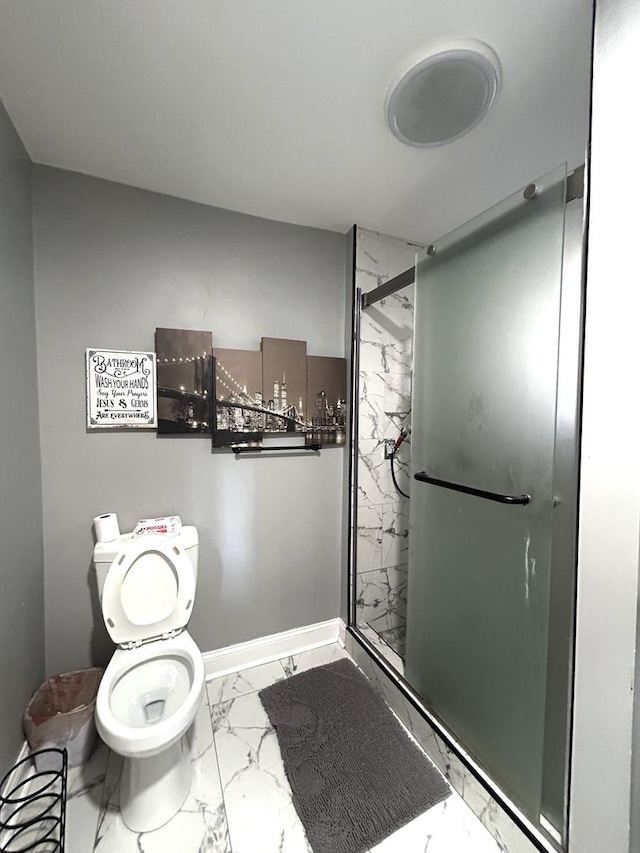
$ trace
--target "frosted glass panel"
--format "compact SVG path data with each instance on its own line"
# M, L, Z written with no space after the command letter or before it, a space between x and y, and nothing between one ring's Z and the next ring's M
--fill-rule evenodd
M540 812L544 737L554 452L565 189L565 167L537 180L535 198L526 201L521 191L436 244L436 254L422 254L417 265L412 414L412 471L500 495L530 495L527 506L503 504L414 480L412 484L406 677L437 715L499 785L537 824Z

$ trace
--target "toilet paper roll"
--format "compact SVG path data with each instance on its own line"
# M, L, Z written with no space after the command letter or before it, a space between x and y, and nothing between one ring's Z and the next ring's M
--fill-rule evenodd
M97 542L100 543L112 541L116 539L120 536L120 530L116 513L107 513L94 518L93 521Z

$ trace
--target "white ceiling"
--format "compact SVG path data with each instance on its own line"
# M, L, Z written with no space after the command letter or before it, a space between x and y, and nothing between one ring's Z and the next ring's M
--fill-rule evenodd
M583 161L588 109L591 0L267 0L0 0L0 94L32 160L253 215L345 232L353 223L427 243L564 160L573 167ZM384 103L389 86L413 59L462 39L484 40L497 54L502 64L502 87L486 119L464 138L433 150L404 147L385 126Z

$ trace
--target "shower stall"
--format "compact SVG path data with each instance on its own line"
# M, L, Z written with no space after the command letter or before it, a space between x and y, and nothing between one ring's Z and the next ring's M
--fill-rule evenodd
M360 230L355 231L354 380L350 631L421 712L469 770L535 842L556 850L566 845L575 599L583 262L583 168L568 172L563 165L527 184L484 213L424 247Z

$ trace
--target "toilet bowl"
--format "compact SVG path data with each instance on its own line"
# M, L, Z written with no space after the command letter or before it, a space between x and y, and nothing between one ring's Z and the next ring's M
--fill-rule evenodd
M186 631L171 640L160 641L129 650L120 649L116 650L105 672L96 701L98 731L107 745L123 757L150 757L167 748L184 735L194 719L202 700L204 689L204 664L200 650Z
M185 629L193 603L197 570L197 533L194 528L184 527L180 538L157 535L133 537L129 534L111 543L98 543L94 557L105 623L111 636L119 645L105 671L96 699L96 723L99 734L108 746L124 758L120 788L120 809L124 823L134 832L147 832L164 825L179 811L189 792L191 780L191 760L188 735L203 697L205 677L204 663L199 649Z

